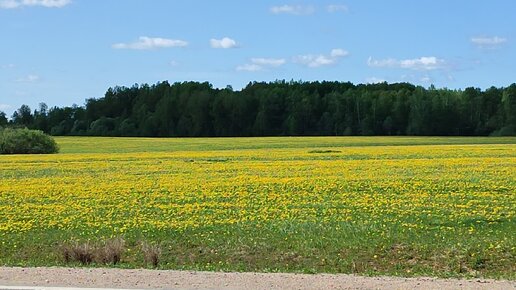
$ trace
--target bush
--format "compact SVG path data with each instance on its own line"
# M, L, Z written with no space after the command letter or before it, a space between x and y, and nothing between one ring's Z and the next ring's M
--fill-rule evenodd
M159 265L161 253L161 248L160 246L156 244L151 244L143 241L142 246L142 250L144 258L144 260L147 264L151 264L155 268Z
M121 237L116 238L105 241L103 245L99 246L97 250L97 259L99 263L110 264L116 265L121 261L122 253L123 255L125 242Z
M92 263L94 258L94 248L88 243L84 243L74 242L73 244L64 246L62 248L63 256L66 263L78 261L83 265L87 265Z
M8 128L4 129L0 129L0 154L44 154L57 153L59 149L58 145L52 137L45 134L41 131L25 129L15 129Z
M125 241L120 237L101 242L93 243L93 244L88 241L84 242L75 241L65 244L60 247L63 257L65 263L73 263L77 262L83 265L88 265L94 262L100 264L110 264L115 265L121 262L122 256L124 249Z

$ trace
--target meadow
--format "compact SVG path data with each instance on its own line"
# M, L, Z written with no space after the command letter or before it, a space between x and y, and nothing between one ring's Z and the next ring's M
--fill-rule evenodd
M113 238L121 238L126 242L118 268L147 267L141 249L142 242L158 246L161 254L158 268L227 271L358 273L368 275L516 278L516 138L364 137L194 138L122 138L58 137L61 153L56 155L20 155L0 156L0 265L35 266L70 265L63 259L62 246L71 243L95 243Z

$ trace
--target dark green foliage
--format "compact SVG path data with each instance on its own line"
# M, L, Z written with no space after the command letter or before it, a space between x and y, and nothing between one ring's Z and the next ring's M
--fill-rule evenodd
M8 125L8 120L6 114L4 112L0 111L0 128L4 127Z
M229 87L215 90L210 83L187 82L170 84L163 82L150 86L148 84L109 88L104 97L99 99L88 99L84 107L48 108L44 103L32 114L29 107L24 105L13 114L9 125L25 126L55 135L136 136L163 137L190 136L269 136L400 135L466 136L516 135L516 83L504 89L492 87L484 91L472 87L460 90L437 89L433 86L427 89L406 83L357 85L347 82L314 82L277 81L269 83L253 82L238 92ZM7 122L0 113L0 127Z
M22 129L14 129L8 128L6 129L0 129L0 154L44 154L57 153L60 149L52 137L45 134L41 131L36 130Z
M323 150L317 149L319 150L311 150L307 152L309 153L341 153L341 151L339 150Z
M22 105L17 111L15 111L12 117L12 121L15 125L24 126L28 126L33 124L34 120L34 116L32 115L30 107L26 105Z

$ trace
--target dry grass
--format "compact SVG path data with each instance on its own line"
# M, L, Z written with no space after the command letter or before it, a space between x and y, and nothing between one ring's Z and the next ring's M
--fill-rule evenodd
M95 250L93 246L88 242L80 243L76 241L68 245L64 245L62 248L63 258L66 263L74 262L78 262L83 265L91 264L94 260L95 254Z
M97 248L97 260L99 263L116 265L116 264L120 263L122 255L124 251L125 242L123 238L118 237L118 238L111 239L104 242L103 245Z
M70 263L77 262L84 266L94 262L100 264L110 264L115 265L120 263L124 250L125 242L122 238L119 237L98 243L92 245L89 241L81 243L77 241L62 246L61 249L63 257L65 263Z
M161 248L159 245L155 244L151 244L147 242L143 242L141 248L142 250L145 263L148 264L153 265L151 266L156 267L159 265L161 254Z

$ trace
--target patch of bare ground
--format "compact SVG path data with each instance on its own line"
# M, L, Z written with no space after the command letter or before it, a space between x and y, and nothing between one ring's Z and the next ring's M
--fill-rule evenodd
M157 270L138 269L134 270L120 269L88 268L22 268L0 267L0 285L11 286L78 287L97 287L147 289L437 289L441 290L452 289L516 289L516 281L511 281L476 279L469 280L426 278L372 277L368 277L340 274L314 274L254 273L238 273L204 272Z

